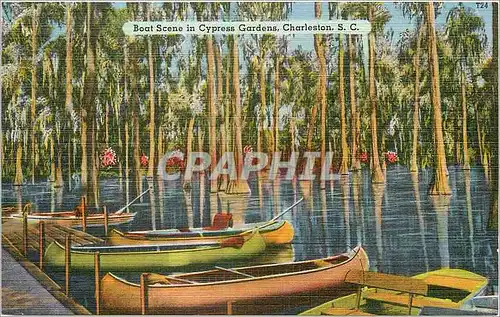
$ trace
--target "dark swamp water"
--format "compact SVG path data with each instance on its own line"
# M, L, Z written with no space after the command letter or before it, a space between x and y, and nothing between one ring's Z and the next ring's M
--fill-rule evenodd
M129 210L138 214L132 222L117 227L122 230L140 230L209 225L214 214L221 211L233 213L234 224L251 223L269 220L303 196L305 200L282 218L292 222L295 229L295 237L291 248L265 251L268 253L250 261L226 263L226 267L250 265L254 263L286 262L317 258L343 252L359 244L363 245L370 259L371 270L408 276L445 267L465 269L486 276L490 281L488 294L497 293L498 277L498 233L487 228L490 199L490 194L483 170L478 168L467 171L449 166L449 179L453 192L452 197L442 198L427 196L427 189L432 177L432 171L422 170L417 180L403 166L389 166L386 173L386 184L372 186L368 170L326 183L326 190L320 190L319 182L314 182L309 186L304 182L279 179L274 181L250 179L251 196L230 196L223 194L210 194L206 178L194 178L190 192L182 190L182 181L149 181L155 189ZM73 185L70 191L67 182L64 188L54 190L45 183L14 188L10 183L2 185L2 203L11 203L31 201L37 210L72 210L79 202L80 188ZM101 205L106 205L111 212L126 204L127 198L126 191L127 183L118 179L102 179L100 185ZM90 310L95 311L93 276L75 273L72 280L72 295ZM120 274L133 281L137 281L140 275L136 274ZM102 236L102 228L91 228L89 232ZM62 275L52 271L53 279L62 283ZM128 183L130 192L135 192L135 184ZM148 181L144 180L143 187L148 186Z

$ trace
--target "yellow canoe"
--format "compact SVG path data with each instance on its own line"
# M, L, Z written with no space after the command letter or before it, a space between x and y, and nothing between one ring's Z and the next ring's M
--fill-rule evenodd
M293 226L287 221L283 220L279 220L266 223L248 224L244 226L236 228L228 228L217 230L203 230L203 228L196 228L184 230L173 229L149 231L141 231L123 232L113 229L107 239L107 244L112 245L156 244L160 242L170 243L174 244L179 243L209 241L220 241L230 237L237 236L254 228L259 227L259 232L267 245L277 245L288 244L293 240L294 234Z

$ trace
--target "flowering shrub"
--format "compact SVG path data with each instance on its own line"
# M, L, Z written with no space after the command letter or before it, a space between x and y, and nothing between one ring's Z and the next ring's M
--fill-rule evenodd
M368 154L367 152L364 152L360 153L358 157L361 163L367 163L368 161Z
M176 150L167 161L166 163L166 167L169 169L177 169L175 168L183 169L185 166L184 160L181 159L182 155L182 154L180 151Z
M148 156L147 156L143 153L140 159L140 163L142 167L147 167L149 162L149 160Z
M397 153L392 151L388 151L385 155L386 159L389 163L394 163L398 161Z
M117 157L115 152L111 147L107 147L103 152L100 157L101 165L101 167L108 167L116 165L117 161Z

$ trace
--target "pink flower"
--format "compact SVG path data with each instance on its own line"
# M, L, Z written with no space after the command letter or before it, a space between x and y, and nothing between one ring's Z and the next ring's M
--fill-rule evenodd
M148 165L149 160L148 156L147 156L143 153L140 159L140 163L142 167L147 167Z
M113 166L116 164L117 160L115 151L112 148L108 147L103 152L100 158L102 167L108 167Z
M394 163L398 161L397 153L392 151L388 151L385 155L386 159L389 163Z

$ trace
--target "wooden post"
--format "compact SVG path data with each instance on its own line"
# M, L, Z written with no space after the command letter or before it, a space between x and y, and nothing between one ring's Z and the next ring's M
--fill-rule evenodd
M143 315L147 315L148 313L148 292L146 280L148 273L142 273L140 277L140 292L141 310L141 314Z
M108 218L107 207L105 206L103 206L104 225L104 228L105 236L109 235L108 234Z
M409 301L408 306L409 312L408 310L408 315L411 315L412 303L413 299L413 295L411 292L409 295Z
M28 245L28 229L27 216L28 214L26 210L27 209L23 210L22 226L23 230L23 241L22 239L23 244L22 246L23 254L26 258L28 255L28 249L27 251Z
M71 260L71 235L69 232L67 235L66 233L65 244L65 295L69 297L70 282Z
M82 197L82 205L81 209L82 215L82 231L85 232L86 232L86 211L85 204L86 206L86 201L85 197Z
M362 295L362 289L361 285L359 285L357 290L356 305L356 310L359 310L360 306L361 299Z
M96 314L99 315L101 314L100 304L101 302L100 280L100 254L98 251L94 253L94 259L95 279L95 290L96 310Z
M43 257L45 249L45 225L44 221L40 221L39 224L39 266L40 270L43 270Z
M232 301L228 301L227 304L227 315L232 315L233 313L233 303Z

